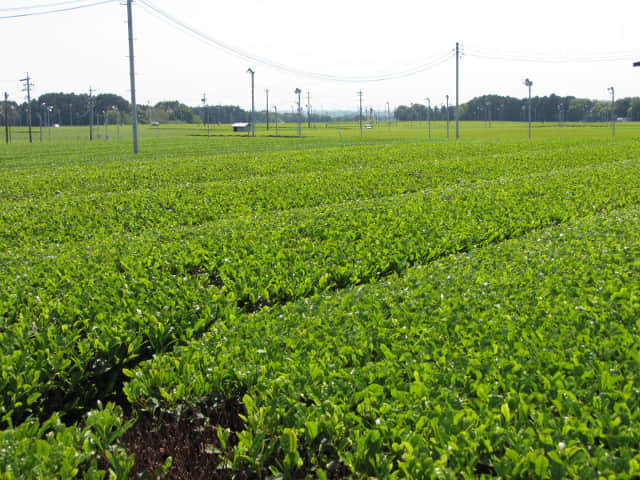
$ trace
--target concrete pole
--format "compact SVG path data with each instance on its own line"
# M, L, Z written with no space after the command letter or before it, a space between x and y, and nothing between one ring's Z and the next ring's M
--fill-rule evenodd
M255 73L250 67L246 72L251 74L251 115L250 119L251 125L251 136L255 138L255 133L254 112L255 108L254 95L254 77Z
M4 94L4 115L5 131L6 143L9 144L9 112L8 99L9 95L6 91Z
M430 98L426 98L427 104L428 102L427 111L428 131L428 138L431 139L431 130L430 111L431 109Z
M449 139L449 96L447 93L446 98L446 127L447 139Z
M455 113L456 129L456 139L459 139L459 44L460 43L456 42L456 109Z
M613 86L612 86L608 88L609 93L611 93L611 118L612 132L612 136L615 137L615 124L616 120L615 109L615 90Z
M133 39L132 10L132 0L127 0L128 31L129 43L130 76L131 93L132 115L133 145L133 153L138 154L138 129L137 108L136 99L135 76L134 50Z

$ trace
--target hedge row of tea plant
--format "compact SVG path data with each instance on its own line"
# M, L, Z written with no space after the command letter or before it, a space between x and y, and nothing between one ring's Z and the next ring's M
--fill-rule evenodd
M417 144L219 156L178 157L157 152L138 159L49 155L2 162L0 236L3 248L0 252L0 413L1 449L15 453L32 441L42 446L29 457L34 462L47 455L61 461L41 462L42 476L101 475L111 466L121 473L129 468L131 458L117 444L126 423L113 401L130 410L123 392L127 372L136 372L140 362L170 354L177 347L228 328L235 321L271 320L269 311L299 306L315 295L339 296L344 288L368 287L458 254L489 248L543 229L633 207L640 200L638 142L630 140L616 144L591 140L583 142ZM264 471L269 467L291 474L327 469L330 462L298 461L309 453L297 431L287 430L284 438L277 419L272 419L267 441L272 454L241 454L245 439L234 451L245 460L228 459L233 468ZM250 375L246 383L236 381L245 374L232 363L224 373L224 382L210 392L213 397L233 394L237 400L251 390L245 402L249 411L260 383ZM136 406L162 405L165 410L179 409L196 397L152 393L132 396ZM363 471L335 444L327 458L358 475ZM0 475L18 479L30 464L2 459ZM498 468L484 458L477 466L480 471ZM282 442L300 446L282 457ZM264 458L263 464L251 463L250 456Z
M238 396L244 400L246 429L236 433L240 441L227 459L229 467L241 472L282 474L286 478L301 478L310 473L320 479L345 465L355 478L471 478L484 475L505 478L636 478L640 473L640 348L637 341L640 325L640 209L636 206L533 232L523 237L444 257L371 285L357 286L218 322L207 335L128 372L132 379L125 388L130 401L140 409L160 410L191 402L221 402Z

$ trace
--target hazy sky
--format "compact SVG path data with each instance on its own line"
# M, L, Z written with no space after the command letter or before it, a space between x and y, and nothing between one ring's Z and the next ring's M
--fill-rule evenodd
M526 97L525 77L533 80L533 95L559 94L598 99L608 99L607 87L615 86L616 96L640 96L640 68L632 68L632 62L640 59L640 1L540 0L531 3L514 0L459 1L367 0L326 0L310 2L287 0L263 1L143 0L137 0L133 7L138 102L143 104L176 99L190 105L199 105L204 92L209 104L232 104L247 108L251 103L249 67L255 70L256 109L265 109L265 89L269 89L270 105L289 112L295 102L294 89L310 90L313 109L355 109L358 104L357 92L362 89L364 106L383 109L387 101L393 106L421 102L430 97L432 105L444 104L447 93L455 103L455 42L460 42L463 54L460 65L460 102L488 93ZM28 72L33 77L35 96L49 92L88 92L90 85L100 93L116 93L129 99L129 82L126 7L116 0L99 6L48 15L0 19L0 91L8 91L12 100L23 101L19 80ZM295 69L344 77L374 77L394 71L410 71L441 60L441 64L406 78L380 82L338 82L315 79L235 56L194 36L152 11L151 4L202 33L260 58ZM56 9L93 3L100 0L1 0L0 17L42 11L28 7L54 4Z

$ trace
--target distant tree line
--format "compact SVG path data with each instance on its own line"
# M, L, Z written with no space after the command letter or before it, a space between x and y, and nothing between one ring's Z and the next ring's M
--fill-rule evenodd
M102 124L107 116L109 124L114 124L119 118L121 123L131 123L131 105L126 99L113 94L103 94L92 96L85 94L48 93L30 101L32 125L46 124L47 118L52 124L85 126L90 124L92 108L94 124ZM138 121L143 124L159 123L218 124L250 121L250 112L237 106L225 105L191 107L176 101L163 101L153 105L138 105ZM9 119L11 125L23 126L28 124L28 108L27 101L21 104L11 101L9 105ZM287 122L308 121L306 113L278 112L278 120ZM263 110L253 113L256 123L264 123L267 119L267 113ZM312 123L330 121L330 116L314 114L310 115ZM269 111L270 122L275 120L275 112ZM4 114L0 118L0 125L4 126Z
M577 98L572 96L562 97L553 94L545 97L535 97L531 99L531 117L534 122L556 122L560 121L581 122L595 122L608 121L611 117L611 102ZM486 95L474 99L460 106L460 119L467 121L526 121L528 117L528 98L520 99L508 96ZM616 100L614 106L615 117L636 121L640 121L640 97L627 97ZM394 109L394 119L402 121L423 121L428 119L427 106L420 104L411 104L410 106L402 105ZM447 115L446 105L431 107L430 116L432 120L445 120ZM449 118L453 120L455 112L455 106L449 105Z
M237 106L217 106L194 107L193 109L199 120L204 123L217 124L241 122L249 122L251 117L251 112L243 109ZM295 112L278 111L277 116L279 122L296 122L299 120L304 123L310 121L305 110L299 115ZM257 123L266 123L267 119L267 112L264 110L256 110L254 113L254 121ZM314 123L330 121L331 117L328 115L312 113L310 120ZM272 109L269 113L269 122L275 121L276 114Z
M90 121L91 107L93 105L94 123L104 122L104 117L108 116L110 122L115 123L119 114L122 123L131 123L130 104L122 98L113 94L102 94L91 97L87 94L46 93L30 102L32 125L37 126L41 121L44 125L48 119L52 124L67 125L89 125ZM21 104L14 102L9 102L9 115L10 125L27 126L29 105L25 102Z
M119 118L121 123L131 123L131 105L123 98L113 94L102 94L91 97L87 94L47 93L31 101L31 116L33 125L45 124L48 118L52 124L67 125L89 125L92 108L94 124L104 123L106 116L110 124L114 124ZM195 123L224 124L250 121L250 112L237 106L225 105L190 107L177 101L163 101L153 105L138 105L138 118L140 123ZM562 97L553 94L549 96L532 98L531 119L537 122L593 122L608 121L611 117L611 102L576 98L572 96ZM494 95L485 95L474 99L460 106L460 119L467 121L526 121L528 117L528 99ZM393 119L401 121L425 121L429 116L434 121L447 119L447 109L445 105L432 105L429 113L426 105L416 103L409 106L401 105L394 110ZM615 100L614 111L616 117L640 122L640 97L627 97ZM279 111L278 121L290 123L301 122L323 123L337 119L327 114L312 113L310 120L304 110L300 115L294 111ZM9 119L11 125L22 126L27 124L27 103L9 102ZM386 112L377 112L369 108L363 111L363 121L386 120ZM359 121L359 112L343 113L338 119L342 121ZM266 123L268 114L262 110L254 113L255 123ZM449 105L448 112L450 120L454 120L455 106ZM275 112L269 111L269 119L272 123L275 119ZM0 125L4 126L4 113L0 117Z

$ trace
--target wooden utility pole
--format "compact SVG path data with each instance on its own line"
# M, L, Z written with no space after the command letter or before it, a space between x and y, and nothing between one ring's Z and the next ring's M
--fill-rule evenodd
M310 92L308 89L307 96L308 94L307 108L308 124L308 128L311 128L311 111L310 96Z

